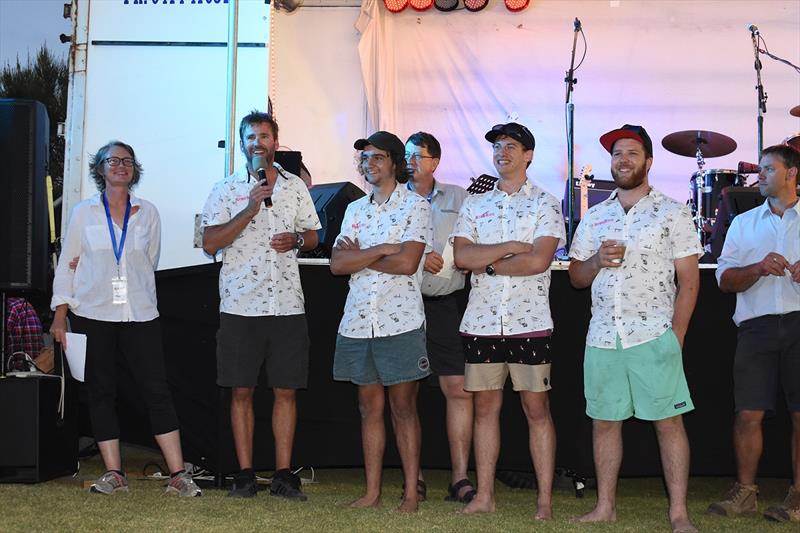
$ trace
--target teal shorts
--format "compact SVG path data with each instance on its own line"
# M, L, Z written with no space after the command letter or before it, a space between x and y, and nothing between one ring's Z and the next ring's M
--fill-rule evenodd
M639 419L652 421L665 419L694 410L683 369L681 348L672 330L668 329L658 338L627 349L622 348L619 335L616 340L616 349L608 349L586 346L584 364L584 389L587 405L586 414L593 419L611 421L620 421L634 416Z
M423 379L431 374L430 363L427 354L425 331L424 327L388 337L362 338L353 338L337 335L333 369L334 381L350 381L357 385L381 384L387 386Z

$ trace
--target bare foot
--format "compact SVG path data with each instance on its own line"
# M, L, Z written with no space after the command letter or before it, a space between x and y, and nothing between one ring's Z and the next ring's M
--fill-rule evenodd
M405 512L409 513L413 512L417 512L419 507L418 503L418 499L416 497L409 499L403 499L400 505L397 509L398 512Z
M697 529L691 522L687 517L682 517L671 521L672 533L698 533Z
M616 514L615 510L607 511L596 508L589 513L573 518L570 522L581 523L608 522L616 522Z
M381 495L375 496L365 495L349 504L349 508L376 508L382 505Z
M478 496L458 512L462 514L485 513L492 513L496 511L495 501L492 499L481 499Z
M542 508L538 509L534 517L534 520L551 520L553 517L552 512L552 508Z

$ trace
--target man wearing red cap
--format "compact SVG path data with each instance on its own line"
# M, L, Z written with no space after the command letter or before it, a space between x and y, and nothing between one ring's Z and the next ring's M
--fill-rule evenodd
M421 432L416 403L418 381L430 374L424 326L425 318L420 288L423 254L432 242L431 215L429 202L403 185L408 181L404 143L393 134L380 130L368 138L356 140L354 147L360 151L360 171L372 188L371 194L351 203L347 208L331 259L330 268L333 274L350 275L349 290L337 337L333 372L335 380L350 381L358 386L359 408L362 419L362 441L367 486L365 495L351 503L351 508L376 507L381 504L381 475L386 436L384 419L385 399L387 391L394 431L403 469L404 493L399 511L412 512L418 510L418 481Z
M687 533L697 531L689 520L686 502L689 467L689 446L681 415L693 409L682 365L682 345L696 301L699 284L698 258L703 253L687 207L663 195L648 184L648 173L653 161L652 143L644 127L627 125L602 135L600 142L612 155L611 172L617 187L608 199L590 209L578 227L570 252L571 262L569 272L572 283L577 288L592 287L592 315L587 336L584 369L587 415L593 419L593 444L599 498L593 511L575 519L580 522L616 521L616 485L622 457L622 422L632 416L654 422L669 498L669 516L673 532Z
M550 342L553 326L549 304L550 267L556 248L564 242L565 234L561 208L556 198L529 180L525 171L532 161L535 140L528 128L516 123L495 125L484 137L493 145L493 161L500 178L492 190L466 198L453 231L454 258L458 267L473 272L468 305L460 326L466 358L464 389L474 393L475 405L474 445L478 483L477 496L463 508L465 513L495 512L494 477L500 446L500 413L503 401L503 388L509 374L520 398L529 429L529 444L537 479L538 490L536 519L552 518L552 488L554 473L556 440L554 424L549 410L550 370L551 363Z

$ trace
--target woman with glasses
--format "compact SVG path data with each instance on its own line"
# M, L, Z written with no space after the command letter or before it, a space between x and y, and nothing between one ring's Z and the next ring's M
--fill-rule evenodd
M160 217L154 205L132 194L131 190L139 181L142 170L132 147L119 141L112 141L99 149L90 161L90 175L100 192L74 207L63 241L63 247L54 278L52 305L55 315L50 331L56 341L66 348L67 314L73 331L87 336L85 378L92 429L107 470L91 487L92 492L107 494L128 490L128 483L121 464L118 419L115 406L117 391L117 373L120 366L133 377L146 406L152 431L163 453L171 474L166 491L183 496L199 496L201 492L184 468L177 417L166 379L156 297L154 274L160 252Z

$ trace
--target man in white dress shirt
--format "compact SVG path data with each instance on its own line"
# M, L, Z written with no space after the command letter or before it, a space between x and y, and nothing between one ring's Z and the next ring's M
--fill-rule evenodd
M459 327L463 314L465 275L454 267L449 240L461 207L468 194L462 187L442 182L434 178L434 173L440 162L442 151L438 140L429 132L416 132L406 140L405 155L411 178L407 186L430 202L432 213L433 249L425 254L424 269L421 288L425 310L427 348L432 370L446 399L446 422L452 469L446 500L469 503L476 494L474 486L467 476L467 471L472 440L473 410L473 398L471 393L464 390L465 357ZM420 480L420 491L427 489L424 482Z
M418 482L421 433L416 402L419 380L431 374L425 343L424 313L419 284L421 277L422 257L432 240L429 202L405 187L408 177L402 140L389 132L379 131L366 138L357 140L353 147L360 152L360 171L372 188L371 194L351 203L347 208L331 259L331 272L338 275L350 275L349 290L337 337L333 372L335 380L349 381L358 386L359 409L362 417L362 443L365 463L366 493L350 505L356 508L381 506L381 475L386 436L384 419L385 399L387 391L393 426L404 475L404 495L398 511L413 512L418 509Z
M737 466L737 481L720 502L710 504L708 512L728 516L753 514L758 511L756 476L763 447L762 422L766 413L774 414L778 390L782 387L793 425L792 446L793 482L783 503L768 508L764 516L775 521L800 521L800 206L797 193L800 152L788 145L777 145L763 149L760 160L759 191L767 199L762 205L735 217L728 232L716 273L720 289L738 295L733 319L738 327L738 339L734 362L734 390L736 414L733 439Z
M649 186L648 173L653 161L652 141L644 128L627 124L600 137L600 142L611 155L611 172L617 188L608 199L591 208L578 227L570 252L571 262L569 272L572 284L578 288L592 287L592 314L587 337L584 364L584 387L588 416L593 419L593 443L598 495L595 510L576 519L580 522L611 522L616 520L616 485L622 457L622 424L630 416L654 422L669 498L669 517L673 532L687 533L696 531L689 519L686 505L689 465L689 446L681 415L693 409L682 365L682 346L699 290L699 256L702 252L689 212L685 206Z
M254 497L257 489L253 465L253 444L254 422L253 397L261 366L265 365L269 384L274 394L272 426L275 443L275 473L270 488L270 494L305 501L298 476L291 471L291 455L296 424L296 389L307 387L309 341L297 259L297 250L310 250L316 247L318 238L315 230L321 227L314 205L303 181L273 161L278 145L278 125L269 114L253 111L242 119L240 126L240 147L247 160L246 166L216 184L208 197L202 216L204 250L211 255L223 250L223 264L220 274L220 328L217 335L217 381L220 386L232 388L230 416L239 469L228 497ZM266 179L258 178L262 166Z
M500 446L500 417L504 385L509 374L520 398L529 428L529 444L538 484L536 519L550 519L552 515L552 487L555 464L556 436L549 405L552 321L549 304L550 268L555 251L565 240L563 216L558 200L528 179L526 171L533 158L535 142L533 134L524 125L509 123L495 126L484 136L493 146L493 161L500 178L492 190L467 198L462 207L453 234L454 257L458 267L473 272L468 305L460 327L466 356L465 390L473 392L475 400L474 446L478 481L477 496L462 509L466 513L495 512L494 477Z

